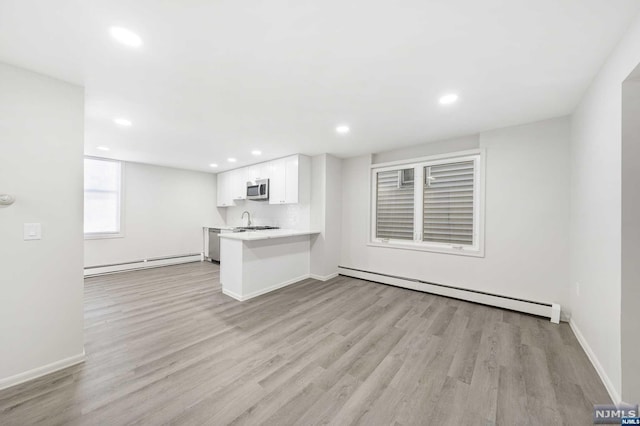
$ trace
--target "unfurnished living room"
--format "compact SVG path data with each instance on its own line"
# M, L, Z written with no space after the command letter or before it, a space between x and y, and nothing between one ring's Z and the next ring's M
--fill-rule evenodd
M637 0L505 0L299 1L0 0L0 425L541 425L640 424L640 4Z

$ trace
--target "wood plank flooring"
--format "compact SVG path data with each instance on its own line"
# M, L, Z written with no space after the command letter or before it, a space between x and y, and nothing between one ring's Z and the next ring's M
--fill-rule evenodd
M308 280L246 302L238 302L220 293L219 267L203 262L86 279L85 301L85 363L0 392L0 425L121 425L125 424L226 425L352 424L371 425L591 425L592 404L611 402L602 384L567 324L555 325L545 319L408 290L342 277L325 282Z

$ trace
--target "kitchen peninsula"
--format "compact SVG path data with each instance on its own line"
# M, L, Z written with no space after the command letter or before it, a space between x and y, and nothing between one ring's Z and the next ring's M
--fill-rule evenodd
M220 280L223 293L238 300L243 301L269 292L310 277L310 249L315 236L320 232L281 229L273 230L220 234L220 251L221 255L220 270Z

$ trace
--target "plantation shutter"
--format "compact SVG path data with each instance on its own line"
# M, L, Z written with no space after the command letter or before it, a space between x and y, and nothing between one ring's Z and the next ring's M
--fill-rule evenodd
M377 174L376 227L376 238L388 239L413 240L414 224L414 168L403 169L379 172Z
M475 194L474 181L475 171L474 161L458 162L425 167L423 223L423 241L449 243L457 245L473 245L474 225L474 198Z

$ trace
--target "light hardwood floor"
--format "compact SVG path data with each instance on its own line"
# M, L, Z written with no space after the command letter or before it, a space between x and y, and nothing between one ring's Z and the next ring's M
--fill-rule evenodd
M544 319L466 302L343 277L324 282L309 280L245 302L238 302L220 293L218 265L195 263L86 279L85 304L86 363L47 376L0 392L0 425L64 424L81 425L162 424L265 424L462 425L522 425L591 424L593 403L610 403L609 396L567 324L555 325Z

